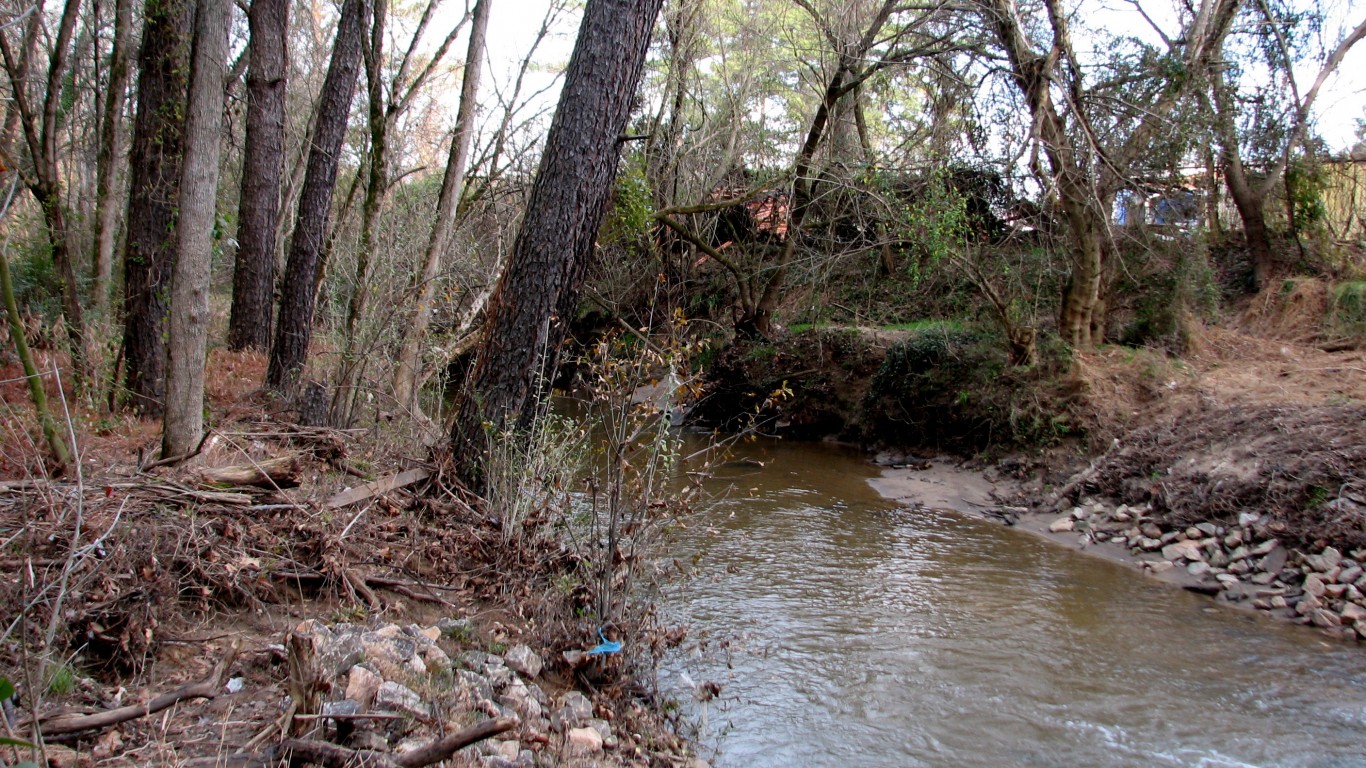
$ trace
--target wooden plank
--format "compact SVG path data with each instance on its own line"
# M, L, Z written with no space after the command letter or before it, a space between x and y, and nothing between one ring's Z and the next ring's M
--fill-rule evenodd
M334 495L324 503L324 508L335 509L347 506L414 484L430 477L431 471L421 468L404 471L392 476L357 486Z

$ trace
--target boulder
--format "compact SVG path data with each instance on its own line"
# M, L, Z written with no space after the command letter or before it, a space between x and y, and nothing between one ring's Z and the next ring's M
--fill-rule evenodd
M380 685L375 697L374 708L405 714L421 719L428 719L431 715L430 708L417 693L402 685L392 681L385 681Z
M1360 621L1366 620L1366 608L1354 603L1346 603L1340 613L1342 624L1354 624Z
M591 727L569 728L566 734L566 745L569 752L577 754L595 754L603 750L603 738L597 730Z
M1344 569L1339 572L1336 579L1338 583L1345 584L1352 584L1362 577L1363 569L1359 566L1353 566Z
M561 698L561 704L558 714L560 720L564 727L570 728L584 723L593 718L593 706L590 700L580 692L570 691Z
M1072 531L1075 526L1075 520L1069 517L1064 517L1053 521L1049 526L1048 531L1055 533L1059 533Z
M1283 570L1286 564L1288 556L1288 552L1286 548L1276 543L1257 564L1258 570L1264 571L1272 574L1276 574ZM1252 554L1258 554L1255 549Z
M534 678L539 675L543 667L543 660L525 644L519 644L509 649L504 655L504 660L507 665L519 674L528 678Z
M381 685L385 682L382 677L363 665L357 665L350 669L345 695L347 699L357 701L362 708L367 708L373 703Z
M1305 580L1303 586L1304 591L1309 594L1321 598L1325 594L1326 586L1321 577L1317 574L1311 574Z
M1341 625L1341 619L1338 614L1326 609L1320 608L1312 611L1309 615L1312 623L1316 626L1324 628L1336 627Z
M1163 558L1170 561L1181 559L1195 561L1204 559L1202 549L1198 542L1188 540L1175 542L1164 546L1162 550Z

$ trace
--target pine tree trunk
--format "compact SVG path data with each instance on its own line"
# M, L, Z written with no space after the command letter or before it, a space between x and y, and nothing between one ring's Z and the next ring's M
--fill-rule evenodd
M370 12L369 0L346 0L343 6L332 56L322 89L319 112L297 212L297 223L292 235L267 377L268 386L279 391L292 392L306 360L311 338L314 302L314 283L327 234L331 202L336 180L339 158L359 69L363 25Z
M190 89L188 93L184 151L176 237L177 258L174 266L169 327L167 378L162 458L190 455L203 435L204 384L209 308L209 289L224 100L224 77L228 47L229 0L198 0L195 15Z
M417 298L410 322L404 326L393 386L396 400L405 410L416 412L421 360L421 345L429 328L441 258L448 248L459 201L463 194L465 173L474 136L478 86L481 73L489 12L492 0L478 0L475 6L462 81L461 95L452 142L437 206L436 216L426 249L423 267L418 283Z
M451 434L455 472L476 487L481 485L481 468L489 440L522 422L544 374L556 360L606 206L617 165L621 137L629 117L653 26L663 0L589 0L527 207L509 262L490 305L487 331L466 390L462 395Z
M287 62L288 0L253 0L248 15L250 30L246 128L239 210L238 249L236 256L228 344L232 350L269 349L276 270L276 239L281 207L281 182L284 154Z
M184 140L184 111L189 72L190 4L187 0L147 0L139 69L137 107L130 152L130 186L125 253L124 338L125 381L134 408L153 418L162 414L166 355L165 338L171 276L175 258L175 232Z

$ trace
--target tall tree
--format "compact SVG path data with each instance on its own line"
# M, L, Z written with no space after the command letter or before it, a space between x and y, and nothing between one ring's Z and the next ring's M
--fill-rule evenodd
M70 344L70 352L79 382L85 380L86 352L83 316L73 262L73 258L78 251L64 200L59 153L59 121L75 26L79 13L81 0L66 0L51 51L40 111L27 83L28 62L16 55L4 30L0 30L0 53L11 87L15 110L28 150L30 166L23 174L23 181L41 208L48 242L61 287L62 307ZM41 5L33 11L41 14Z
M1288 84L1289 106L1284 136L1276 145L1272 161L1258 174L1249 168L1240 147L1246 137L1239 137L1237 125L1238 113L1236 86L1225 73L1227 66L1222 60L1210 67L1209 80L1212 92L1212 112L1226 186L1240 218L1252 262L1254 287L1259 290L1265 288L1274 268L1274 258L1264 205L1270 193L1284 177L1292 155L1307 133L1311 110L1325 82L1341 65L1349 51L1366 36L1366 18L1362 20L1338 42L1322 63L1315 79L1308 91L1301 94L1297 85L1292 58L1285 40L1284 19L1275 16L1266 2L1258 2L1257 7L1263 25L1272 32L1273 43L1272 68L1280 71Z
M440 0L429 0L387 90L385 74L387 66L384 46L389 6L388 0L374 0L373 23L369 35L361 41L367 79L369 143L368 162L355 273L346 319L345 346L330 415L334 424L349 425L362 389L360 385L369 357L362 352L369 340L364 327L370 297L374 291L371 278L381 215L391 189L394 141L399 120L412 105L415 96L433 74L470 17L467 13L454 25L425 66L415 73L411 72L423 35L440 4Z
M228 47L229 0L198 0L195 15L180 198L180 207L175 238L177 255L174 267L169 325L167 379L162 458L171 458L190 454L199 443L203 432L204 386L209 307L209 289L224 100L224 77Z
M1024 98L1031 120L1031 137L1048 163L1047 170L1036 166L1035 173L1051 185L1071 240L1071 276L1063 298L1059 321L1059 333L1069 344L1086 349L1104 338L1106 257L1115 251L1109 216L1114 197L1167 125L1167 118L1189 93L1194 77L1160 77L1158 90L1132 120L1112 115L1116 123L1129 123L1129 131L1103 146L1094 111L1096 103L1125 100L1090 99L1074 48L1069 17L1059 0L1043 0L1044 23L1033 26L1025 21L1015 0L979 0L988 24L1007 59L1010 78ZM1168 57L1160 62L1190 72L1205 72L1229 28L1241 0L1202 0L1190 13L1178 38L1167 38ZM1027 32L1036 27L1046 30L1046 41L1037 47Z
M459 201L463 195L467 167L476 127L477 97L484 55L487 25L492 0L477 0L473 13L473 19L462 78L462 88L450 151L439 196L435 217L425 251L422 270L418 278L416 288L417 297L409 323L404 325L393 385L395 396L400 406L416 413L421 359L420 349L431 320L431 308L435 298L436 280L442 257L449 245Z
M489 438L524 423L541 377L555 362L570 319L564 310L575 305L615 176L622 136L629 118L652 30L663 0L588 0L565 82L510 260L491 301L486 331L472 374L458 406L451 437L455 472L477 487Z
M123 113L128 77L128 53L131 31L132 0L115 0L113 36L109 68L100 121L100 135L97 159L94 254L92 269L92 305L97 313L103 313L107 308L113 271L113 260L117 237L119 204L116 190L124 157L121 148L123 132Z
M186 0L146 0L142 41L139 57L137 107L130 150L130 183L124 263L124 322L123 351L126 383L133 407L153 418L162 414L166 356L165 339L171 275L175 257L175 233L184 140L184 112L189 73L190 23L191 4Z
M292 237L267 375L267 383L273 390L291 392L306 361L312 331L315 281L328 230L331 203L343 141L360 65L363 27L371 8L369 0L345 0L338 25L335 45L323 85L309 158L297 211L297 222Z
M249 25L246 132L239 204L238 250L236 256L228 342L231 349L269 349L276 267L276 234L280 216L284 150L287 60L288 0L252 0L248 16Z

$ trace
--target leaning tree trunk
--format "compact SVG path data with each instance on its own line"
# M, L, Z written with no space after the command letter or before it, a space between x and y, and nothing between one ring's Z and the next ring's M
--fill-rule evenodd
M253 0L248 17L250 30L246 130L239 208L238 249L236 256L228 344L232 350L268 349L270 342L276 262L276 236L281 210L280 190L284 154L287 59L288 0Z
M153 418L162 414L166 352L164 343L171 274L175 258L175 233L184 138L184 110L189 71L190 3L185 0L147 0L139 69L137 107L130 152L130 186L125 253L124 338L125 381L134 408Z
M72 38L80 7L80 0L66 0L50 55L41 113L36 110L36 100L31 98L25 81L30 64L15 55L6 37L0 36L0 51L13 96L14 115L22 128L33 167L26 179L27 186L40 206L53 263L59 281L63 315L69 338L71 357L78 387L87 380L84 324L73 262L77 249L73 243L74 234L69 227L58 156L59 146L59 120Z
M509 262L490 305L486 334L468 385L462 395L451 434L455 472L476 487L482 486L482 466L490 438L522 423L544 370L552 367L567 329L567 308L572 308L602 220L617 165L621 137L628 121L654 22L663 0L589 0L527 207Z
M188 94L184 153L180 191L180 207L176 233L177 259L174 266L169 329L166 398L162 452L163 459L192 454L203 434L204 386L209 307L209 294L224 97L224 77L228 47L229 0L198 0L195 16L190 90Z
M323 86L316 125L297 212L297 223L293 232L267 376L267 384L276 391L292 392L306 360L311 336L315 293L314 284L327 234L331 202L335 184L339 158L359 69L363 23L370 13L369 0L346 0L343 6L332 56Z
M481 73L489 12L492 0L477 0L473 13L473 20L462 79L462 88L452 143L438 200L436 215L428 240L422 271L418 281L417 296L410 322L401 330L402 338L393 384L395 398L402 407L415 415L420 413L417 394L420 386L421 346L430 324L438 274L442 257L449 245L459 201L463 195L465 174L476 127L475 118L478 87Z

